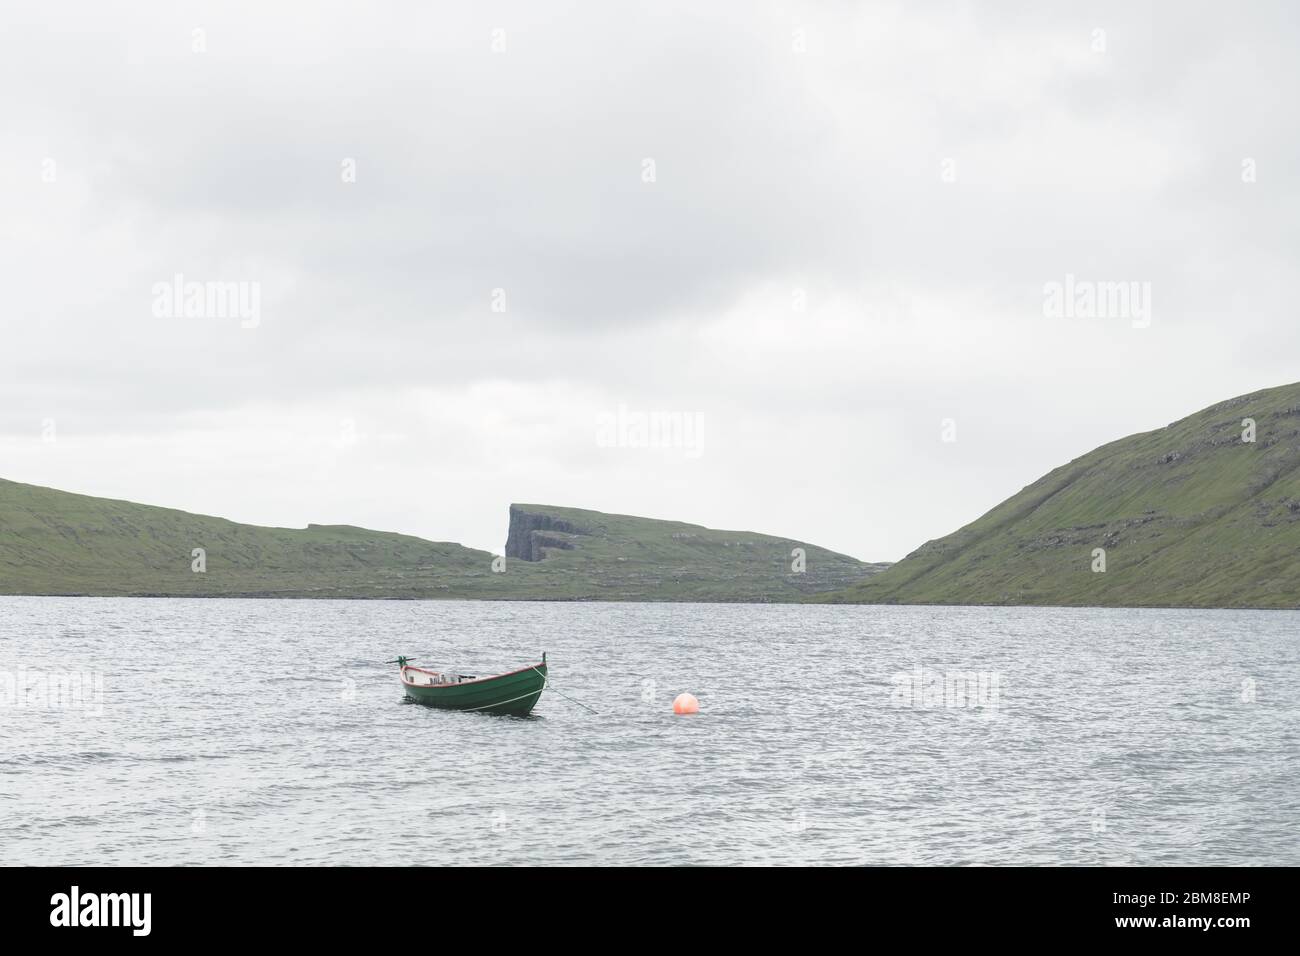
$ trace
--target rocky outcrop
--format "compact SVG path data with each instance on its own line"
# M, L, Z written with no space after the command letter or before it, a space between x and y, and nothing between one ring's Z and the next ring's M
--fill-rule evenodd
M548 515L529 512L516 505L511 505L509 513L510 518L505 553L506 557L531 562L540 561L545 557L547 548L571 550L574 543L558 535L583 535L589 533L565 520ZM553 531L559 534L546 534Z

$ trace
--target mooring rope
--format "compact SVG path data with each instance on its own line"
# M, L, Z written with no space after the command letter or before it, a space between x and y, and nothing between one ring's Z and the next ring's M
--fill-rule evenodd
M590 707L558 690L554 690L554 692L589 711L594 714L599 715L599 712ZM544 679L544 689L551 687L549 676L544 674L535 667L531 668Z
M466 708L466 712L489 709L499 707L540 694L540 691L536 692L531 692L503 701L499 701L483 705L476 707Z

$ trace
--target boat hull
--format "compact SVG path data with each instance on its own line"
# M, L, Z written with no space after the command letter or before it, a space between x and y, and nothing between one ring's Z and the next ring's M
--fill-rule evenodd
M430 672L408 666L401 669L401 678L407 697L415 702L439 709L513 716L527 716L536 704L545 686L547 669L547 663L543 662L506 674L469 680L453 684L421 684L421 676Z

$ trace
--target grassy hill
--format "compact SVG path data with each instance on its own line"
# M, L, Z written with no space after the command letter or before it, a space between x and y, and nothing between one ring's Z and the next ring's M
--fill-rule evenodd
M713 530L698 525L542 505L512 504L506 553L511 573L523 563L534 576L541 576L580 599L599 600L773 601L790 600L847 586L883 569L887 564L866 564L853 558L795 540L747 532ZM805 571L794 574L792 552L797 547L805 550Z
M946 537L929 542L884 573L823 600L876 603L1006 604L1300 608L1300 383L1230 399L1162 428L1109 443L1051 472L972 523ZM1243 441L1243 420L1255 419L1255 442ZM1105 572L1092 571L1096 548L1105 549Z
M75 494L0 480L0 594L270 597L781 601L847 586L880 567L797 542L742 532L719 532L684 524L536 505L511 507L511 534L519 543L499 574L493 570L493 554L453 544L347 526L310 525L305 529L264 528L180 511ZM807 549L807 574L791 575L789 553L797 545ZM206 551L206 572L195 573L192 554L197 547Z

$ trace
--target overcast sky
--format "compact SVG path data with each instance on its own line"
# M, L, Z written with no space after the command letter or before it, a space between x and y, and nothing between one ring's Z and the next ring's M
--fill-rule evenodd
M94 2L4 5L0 43L0 253L4 298L0 352L0 477L280 526L343 522L501 550L510 501L537 501L792 536L872 560L891 560L966 523L1052 468L1110 439L1160 426L1221 399L1296 379L1300 155L1293 98L1300 85L1300 30L1293 4L1098 4L424 3ZM1082 282L1147 282L1151 319L1048 315L1044 288L1070 275ZM157 286L185 282L240 282L257 295L257 320L160 307ZM607 423L623 414L675 414L693 429L649 447Z

